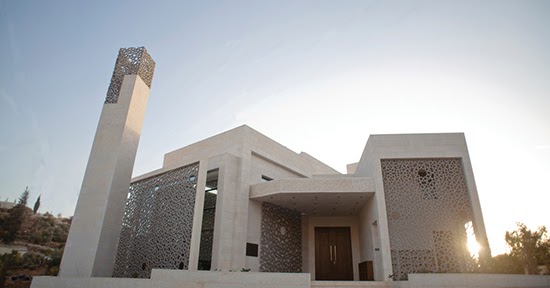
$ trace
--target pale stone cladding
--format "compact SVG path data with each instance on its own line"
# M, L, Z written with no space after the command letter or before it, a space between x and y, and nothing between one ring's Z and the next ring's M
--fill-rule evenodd
M155 64L143 46L138 48L124 48L120 49L110 85L100 118L76 207L60 268L60 276L69 277L111 277L121 228L122 219L135 159L155 65Z
M405 280L410 273L461 273L468 272L468 255L465 240L466 229L464 225L471 221L476 239L480 247L479 258L482 262L491 256L472 168L463 132L434 134L380 135L371 135L353 175L373 177L376 181L374 213L369 209L362 211L361 218L366 224L361 226L368 230L368 223L376 223L377 230L370 233L379 233L379 251L374 250L374 259L383 265L375 267L375 274L380 275L391 275L394 280ZM362 255L369 255L372 250L362 251ZM454 264L445 263L450 261Z
M133 183L161 175L169 171L194 163L200 163L197 182L197 191L205 191L207 171L217 171L217 200L214 224L211 270L233 270L250 269L255 272L260 270L260 257L245 256L247 243L260 245L262 210L262 202L250 200L250 186L271 179L310 178L315 174L339 174L338 172L305 153L297 154L247 126L241 126L231 130L166 154L164 160L163 168L132 179ZM203 207L205 193L196 193L189 259L185 266L189 271L197 270L199 258ZM262 253L260 247L258 254Z
M482 264L491 256L464 134L458 133L387 135L371 135L359 162L347 165L347 174L343 174L304 152L298 154L249 127L244 125L165 154L163 167L130 180L155 64L144 48L121 48L104 105L61 265L59 277L34 277L32 287L329 287L323 280L380 281L383 287L431 287L447 284L451 287L461 287L465 276L456 273L470 272L472 260L465 244L470 232L481 246L479 258ZM524 279L520 277L477 275L471 285L505 287L509 283L530 283L535 287L548 286L548 278ZM448 274L417 274L425 272ZM250 271L247 275L235 271Z
M332 227L349 229L350 280L364 280L361 275L367 261L373 266L370 280L387 281L389 275L394 275L393 280L403 280L408 274L436 270L430 272L443 272L442 256L456 255L456 250L438 250L433 242L433 231L447 231L445 217L439 218L427 215L420 226L416 227L419 240L400 245L399 238L408 238L407 230L393 231L389 228L393 218L388 219L384 188L389 189L391 179L383 175L384 162L391 160L427 163L435 161L452 161L458 169L459 178L463 181L461 199L465 199L465 217L472 221L478 241L487 253L488 248L472 171L463 134L374 135L370 137L360 161L347 167L352 174L342 174L305 153L296 153L245 125L165 154L163 168L132 179L133 186L145 181L154 182L172 171L198 164L195 190L192 194L194 211L189 219L189 242L182 254L185 264L178 260L165 266L146 261L133 266L149 269L143 275L148 276L153 268L196 270L204 270L201 241L212 246L207 256L212 258L206 270L237 271L244 269L256 272L308 272L312 280L324 279L319 272L318 230ZM202 216L210 210L203 209L206 195L212 180L210 175L216 175L216 190L215 211L210 218ZM422 250L426 264L411 268L406 260L418 260L416 253L408 250ZM204 218L213 227L209 241L204 240ZM466 272L464 261L450 263L459 268L445 272ZM442 185L448 178L439 177L437 189L447 189L451 195L458 194ZM457 245L465 244L465 239L460 232L451 240ZM405 216L412 222L399 227L402 229L414 222L418 213ZM439 191L439 202L446 201L444 191ZM400 192L407 193L421 189L413 187ZM334 245L330 245L330 253L338 254ZM129 277L129 273L114 275L118 277ZM431 226L424 223L426 219L432 219ZM401 252L397 258L395 250ZM121 267L129 266L121 262Z

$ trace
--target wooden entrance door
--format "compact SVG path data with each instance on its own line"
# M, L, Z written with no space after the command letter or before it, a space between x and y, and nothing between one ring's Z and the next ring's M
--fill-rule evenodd
M351 246L350 227L315 227L315 270L316 280L353 280L352 255Z

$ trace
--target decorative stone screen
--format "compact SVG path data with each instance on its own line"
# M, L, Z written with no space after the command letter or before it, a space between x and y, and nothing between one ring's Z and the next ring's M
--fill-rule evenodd
M301 272L302 266L302 241L301 218L301 213L266 202L265 201L262 205L261 234L260 245L260 272Z
M150 88L151 86L155 67L155 63L144 47L131 47L129 48L121 48L119 52L106 98L105 103L117 103L123 79L125 75L139 75L146 85Z
M151 268L174 269L187 269L188 265L191 239L199 164L197 163L169 171L163 174L135 182L130 186L115 263L113 276L130 278L139 277L150 277Z
M472 258L467 248L465 224L472 220L472 213L471 204L465 181L461 159L449 158L441 159L389 159L381 160L384 191L387 213L394 280L406 280L408 273L422 272L442 273L467 272L470 268Z

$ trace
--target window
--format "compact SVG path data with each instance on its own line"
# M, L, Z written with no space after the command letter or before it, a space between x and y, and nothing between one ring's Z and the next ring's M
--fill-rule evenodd
M218 190L218 169L207 172L207 178L204 191L205 195L203 208L203 212L200 247L199 254L198 270L211 270L212 249L214 233L215 217L216 205Z
M258 257L258 244L250 243L246 243L246 256L257 257Z

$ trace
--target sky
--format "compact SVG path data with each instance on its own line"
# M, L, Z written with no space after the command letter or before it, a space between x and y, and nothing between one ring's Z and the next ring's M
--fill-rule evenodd
M506 252L504 233L514 229L517 221L533 229L543 225L549 227L550 175L550 1L172 1L0 1L0 199L13 201L29 186L31 206L41 194L41 211L68 216L73 213L93 139L119 48L145 46L155 61L156 68L134 169L134 176L162 167L163 154L245 123L296 152L304 151L345 174L346 164L358 161L370 134L465 132L489 240L494 255Z

